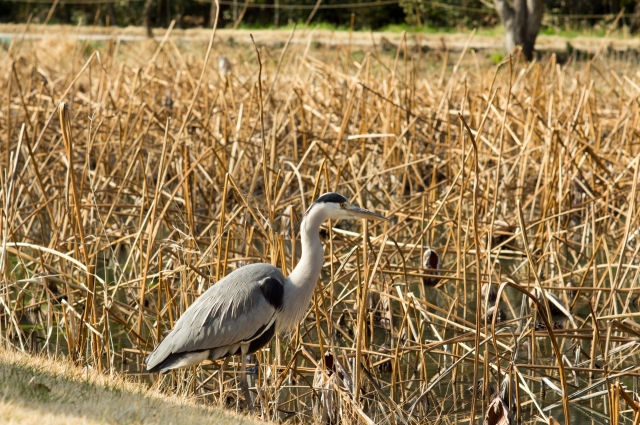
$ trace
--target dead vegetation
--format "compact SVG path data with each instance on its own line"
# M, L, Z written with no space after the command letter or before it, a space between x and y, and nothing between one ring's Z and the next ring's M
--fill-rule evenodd
M19 424L61 425L72 424L129 424L152 423L157 424L206 423L216 416L216 423L246 425L264 423L213 407L197 406L192 400L176 397L169 397L139 384L135 384L121 376L109 376L98 371L75 366L64 360L55 360L41 356L34 356L14 350L10 351L0 348L0 379L2 383L0 394L0 415L2 423Z
M160 43L37 41L16 38L0 52L1 203L0 314L2 345L13 349L67 356L71 361L108 373L123 370L170 392L244 411L236 390L236 358L220 372L220 365L199 367L158 378L143 374L143 359L193 300L222 276L248 262L270 262L290 272L297 257L293 228L304 210L322 192L337 190L362 206L394 218L391 222L373 227L336 223L326 228L325 270L307 317L294 335L282 336L252 359L253 389L262 419L293 422L330 421L401 424L500 417L532 423L536 420L638 422L638 259L639 213L637 205L640 76L635 63L623 55L595 54L589 62L558 64L553 56L528 64L517 54L495 66L474 52L412 51L401 42L394 51L314 47L312 34L306 32L303 43L272 49L262 47L262 93L258 90L256 52L243 47L216 44L200 81L205 55L200 44L176 45L169 36ZM218 57L225 54L234 68L223 82L218 72ZM422 262L428 248L438 255L438 261Z

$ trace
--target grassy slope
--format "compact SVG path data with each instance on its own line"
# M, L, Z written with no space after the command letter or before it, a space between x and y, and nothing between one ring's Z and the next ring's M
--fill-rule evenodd
M209 423L222 424L257 424L262 422L217 409L203 407L174 397L168 397L117 376L112 378L93 371L86 372L66 362L7 351L0 348L0 423L45 425L52 424L202 424Z

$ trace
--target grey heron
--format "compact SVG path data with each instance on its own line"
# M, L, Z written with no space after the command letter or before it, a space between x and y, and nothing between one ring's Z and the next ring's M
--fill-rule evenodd
M226 83L227 79L227 77L231 74L232 70L232 66L228 59L224 56L220 56L218 61L219 73L222 80Z
M319 234L320 226L327 220L362 218L366 219L387 220L382 216L352 205L344 196L336 193L326 193L319 197L307 210L300 224L301 259L289 276L285 277L279 269L270 264L259 263L244 266L234 271L209 288L182 314L172 330L146 359L147 371L166 373L172 369L193 366L207 360L213 361L235 355L241 355L241 384L248 406L253 409L246 378L246 355L257 351L269 343L276 332L286 332L294 329L302 319L308 307L321 271L324 258L323 249Z

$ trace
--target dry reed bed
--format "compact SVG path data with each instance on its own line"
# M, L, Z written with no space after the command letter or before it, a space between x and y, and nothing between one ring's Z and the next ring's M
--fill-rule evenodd
M640 74L629 58L598 55L590 62L558 64L553 56L527 64L517 55L495 67L474 53L418 52L400 45L399 54L315 46L311 43L261 51L263 66L260 93L256 51L235 46L215 45L201 85L202 45L176 45L170 37L159 43L107 43L94 52L88 43L15 40L0 53L1 192L2 196L0 318L2 344L16 349L60 355L107 372L122 370L145 377L142 360L195 298L218 279L246 262L270 262L290 272L296 260L294 223L319 193L337 190L358 204L394 218L383 225L334 223L326 229L325 271L306 319L295 334L283 336L257 356L254 380L261 418L299 422L322 421L338 413L344 422L411 423L438 419L447 423L484 416L495 388L504 387L503 400L515 417L528 421L586 417L637 424L637 342L638 213L637 202ZM155 381L168 391L243 409L242 397L236 397L235 359L221 376L218 365L177 372ZM483 314L492 301L477 294L484 283L497 290L506 321ZM216 62L225 53L235 65L229 86L218 76ZM425 270L420 261L428 246L442 255L442 268ZM564 305L566 313L550 314L552 294ZM436 288L422 286L422 278L440 280ZM479 379L490 384L466 391ZM58 101L70 106L59 116ZM264 106L264 124L260 123L260 98Z

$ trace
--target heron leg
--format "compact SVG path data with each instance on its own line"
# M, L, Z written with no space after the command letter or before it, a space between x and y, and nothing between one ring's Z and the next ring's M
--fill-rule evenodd
M224 377L225 369L230 359L230 357L226 357L222 362L219 371L219 385L220 391L219 404L221 407L224 406L225 402L224 391Z
M249 409L253 414L254 408L251 397L248 384L248 378L246 370L246 354L243 349L241 356L241 374L242 376L240 384L244 394Z

